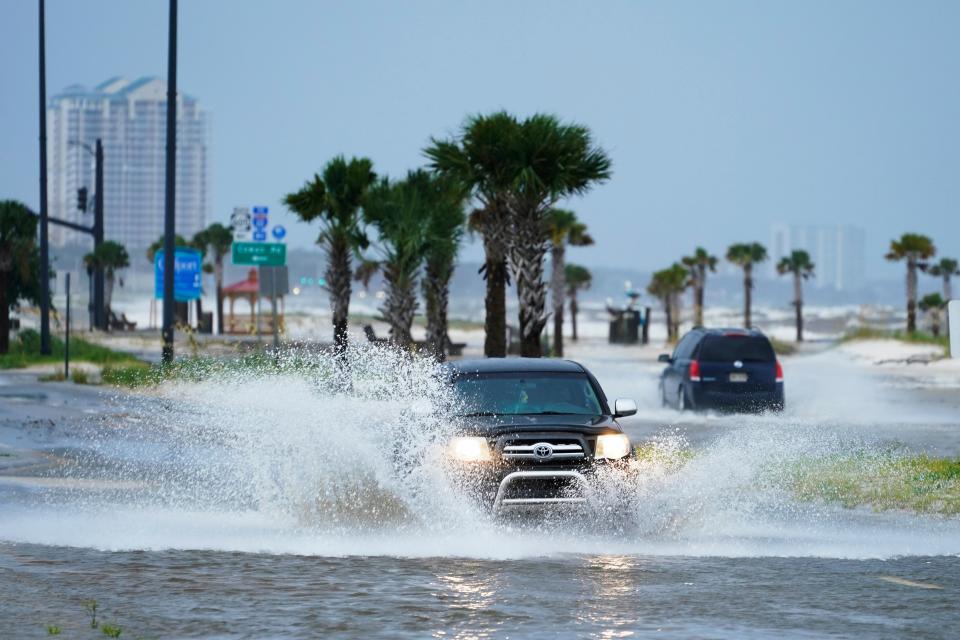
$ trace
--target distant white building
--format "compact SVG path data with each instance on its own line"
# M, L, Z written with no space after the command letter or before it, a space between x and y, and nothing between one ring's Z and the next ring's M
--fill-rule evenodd
M815 266L814 285L818 288L829 288L838 291L847 291L859 289L865 283L865 232L863 228L845 225L796 225L781 224L772 226L772 241L770 247L770 266L776 276L776 264L793 250L804 250L808 252Z
M48 129L48 198L50 215L90 226L93 222L92 203L85 215L77 209L77 188L88 187L91 199L94 191L94 158L81 147L69 143L77 140L93 148L98 137L104 145L105 237L125 245L133 258L163 234L165 194L166 82L157 78L145 77L134 81L115 77L91 89L75 84L52 98L47 107ZM194 98L181 94L178 99L176 202L177 233L186 237L205 227L210 208L209 173L209 119ZM50 243L56 247L88 241L83 235L56 225L50 225Z

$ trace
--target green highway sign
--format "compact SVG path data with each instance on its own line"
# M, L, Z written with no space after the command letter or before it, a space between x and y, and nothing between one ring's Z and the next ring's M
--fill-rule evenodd
M233 242L232 247L232 262L236 265L253 265L280 266L286 264L286 245L281 243L253 242Z

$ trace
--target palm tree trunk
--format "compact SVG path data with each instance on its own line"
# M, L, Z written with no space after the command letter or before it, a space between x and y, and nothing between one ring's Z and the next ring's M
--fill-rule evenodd
M109 318L112 308L112 295L114 287L115 274L111 271L106 271L105 276L104 301L105 313L109 323Z
M802 302L802 277L799 271L794 272L794 300L796 323L796 342L803 342L803 325Z
M697 326L703 326L704 302L704 291L705 287L704 274L700 274L699 278L695 286L694 293L694 324Z
M409 351L413 343L411 328L416 308L416 298L415 291L416 281L399 272L399 267L395 265L387 265L384 271L384 279L387 286L387 294L385 303L381 310L390 325L390 331L391 341L403 351Z
M542 357L541 333L546 323L545 309L546 303L546 285L543 279L543 264L547 249L542 220L538 215L526 214L519 217L514 229L515 237L511 244L510 261L517 288L519 307L519 319L521 334L521 356L537 358Z
M425 278L423 284L423 289L426 306L427 326L427 340L431 354L439 362L445 361L448 348L448 310L450 270L443 274L428 264L425 270Z
M752 326L752 290L753 286L752 271L752 265L748 264L743 266L744 274L744 328L749 330Z
M7 299L7 285L8 271L4 269L0 269L0 355L8 353L9 349L10 315L9 305Z
M578 311L578 304L576 294L576 290L573 290L570 297L570 308L572 327L572 339L575 343L578 339L577 319Z
M671 304L669 295L663 299L663 305L665 314L665 318L667 330L667 342L673 342L673 325Z
M215 257L214 268L214 272L216 291L217 334L221 336L224 332L223 305L223 260L221 256Z
M943 294L945 302L949 302L952 298L952 293L951 274L947 273L944 273L943 278Z
M911 333L916 331L916 308L917 304L916 300L917 294L917 262L912 258L908 258L907 263L907 277L906 281L907 295L907 332Z
M554 245L551 251L552 259L551 292L553 305L554 341L553 356L558 357L563 357L563 322L565 279L564 266L565 260L563 246Z
M349 244L346 238L334 235L328 242L328 262L325 274L329 293L333 319L335 353L345 359L348 343L348 322L350 297L352 292L351 283L352 268Z
M674 295L675 303L675 308L673 317L674 321L674 339L677 340L679 339L680 328L682 323L682 296L680 291Z
M486 284L485 305L485 331L484 354L487 358L507 356L506 331L506 298L507 268L504 248L499 240L503 235L488 226L483 233L485 255L484 276Z

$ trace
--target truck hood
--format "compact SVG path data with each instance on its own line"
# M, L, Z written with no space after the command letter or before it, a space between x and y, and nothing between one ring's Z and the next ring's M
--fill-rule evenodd
M622 431L618 423L610 416L560 415L500 415L459 418L468 431L481 435L498 435L504 433L515 433L527 431L547 431L560 432L567 431L594 435L598 434Z

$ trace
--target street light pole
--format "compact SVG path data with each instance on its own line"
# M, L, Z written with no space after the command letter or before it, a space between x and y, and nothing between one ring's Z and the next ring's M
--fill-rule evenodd
M67 145L80 147L95 158L94 225L90 228L82 227L80 230L93 236L95 252L104 241L104 156L102 139L97 138L95 148L80 140L68 140ZM91 296L92 320L91 327L106 331L107 325L105 316L104 293L104 270L98 266L90 274L92 279ZM65 222L54 219L54 223L65 224Z
M174 310L175 220L176 137L177 83L176 73L177 65L177 0L169 0L168 51L168 79L166 113L166 152L164 250L162 347L162 359L165 364L172 364L174 356Z
M97 137L95 151L95 196L93 234L95 251L101 246L104 240L104 153L101 139ZM95 299L96 326L101 330L107 330L107 321L105 314L104 281L105 274L103 267L97 267L95 271L94 300Z
M49 286L48 210L47 195L47 163L46 106L45 49L45 0L39 0L39 115L40 175L40 287L41 290L40 313L41 334L40 353L48 356L51 352L49 316L50 291Z

